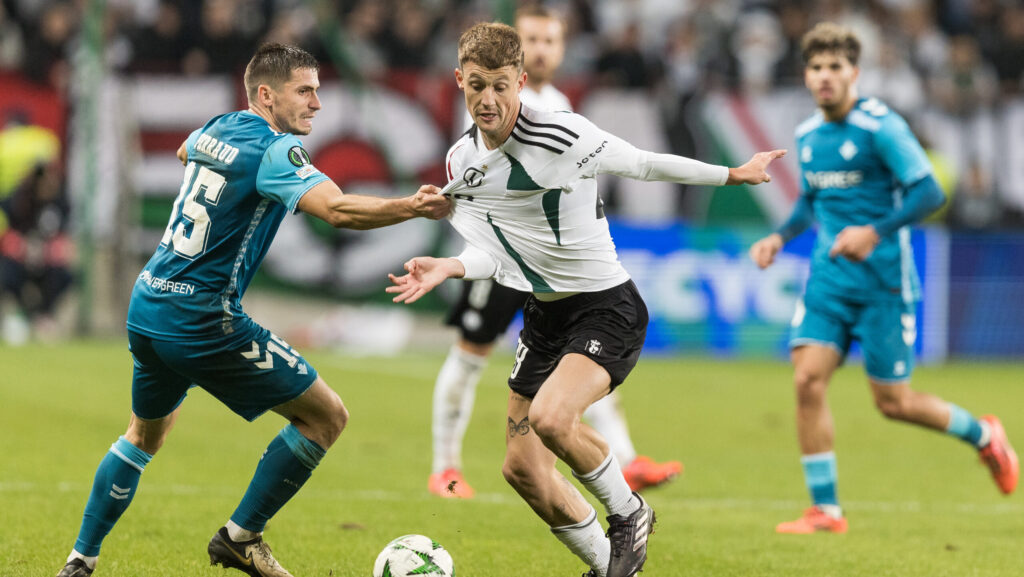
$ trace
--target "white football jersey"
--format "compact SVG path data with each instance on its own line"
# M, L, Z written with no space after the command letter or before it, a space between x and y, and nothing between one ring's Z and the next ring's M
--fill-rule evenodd
M537 111L523 105L509 138L498 148L489 151L474 126L450 148L446 160L449 182L444 191L454 199L450 222L469 245L485 252L497 263L492 277L503 286L536 293L599 291L619 285L630 278L617 257L594 178L599 172L646 180L652 179L646 152L603 130L576 113Z

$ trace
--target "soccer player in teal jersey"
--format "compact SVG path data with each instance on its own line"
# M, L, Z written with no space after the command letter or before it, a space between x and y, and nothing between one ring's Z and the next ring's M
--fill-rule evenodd
M1002 492L1012 493L1018 479L1018 460L996 416L975 417L958 406L910 388L916 325L914 305L921 295L912 258L908 226L936 210L945 200L922 148L902 118L875 98L859 99L856 88L860 42L849 29L823 22L807 33L802 42L806 84L818 106L818 111L796 129L797 151L802 173L802 192L788 221L775 233L753 244L749 254L762 269L770 265L785 243L817 221L818 231L805 293L795 315L790 343L797 400L796 420L805 478L813 503L799 520L778 524L778 533L846 532L848 525L837 500L833 421L825 394L832 374L842 362L853 339L861 342L865 368L877 407L887 417L946 432L976 447Z
M365 229L389 225L420 216L436 219L447 215L451 205L443 196L424 191L397 200L343 194L336 184L314 167L296 135L310 134L313 117L320 108L318 64L310 54L293 46L266 44L259 48L244 72L249 109L217 116L187 138L176 154L187 168L163 239L135 283L128 314L129 345L133 356L132 413L127 431L111 447L97 469L77 541L58 577L85 577L93 573L102 542L134 497L142 471L167 438L190 386L201 386L240 416L251 421L270 409L289 421L268 446L237 509L207 546L211 563L237 568L254 577L289 577L261 538L266 522L298 491L346 425L348 413L339 397L296 350L248 317L240 306L243 295L287 212L303 211L338 227Z

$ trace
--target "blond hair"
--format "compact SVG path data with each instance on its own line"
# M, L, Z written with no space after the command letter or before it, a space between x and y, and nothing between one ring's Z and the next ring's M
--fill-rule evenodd
M524 59L524 54L519 36L515 29L503 23L491 22L493 23L478 23L467 30L461 35L458 46L458 58L460 68L471 62L484 68L494 70L509 66L515 66L518 70L522 70Z
M860 41L851 29L831 22L823 22L818 24L803 36L801 44L801 52L804 63L808 63L811 58L821 53L833 53L846 57L853 66L857 66L861 50Z

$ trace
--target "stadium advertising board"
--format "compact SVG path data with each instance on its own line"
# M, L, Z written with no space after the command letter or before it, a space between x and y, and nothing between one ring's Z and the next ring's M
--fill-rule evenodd
M808 273L813 234L808 232L789 243L771 268L761 272L748 258L747 249L766 232L753 228L696 227L678 223L662 226L644 226L618 220L609 223L621 260L636 282L648 305L651 318L645 352L667 354L688 353L721 356L786 356L789 325ZM912 235L917 268L921 276L925 299L918 307L918 335L916 346L919 355L926 361L941 360L946 354L948 274L948 236L943 230L915 230Z

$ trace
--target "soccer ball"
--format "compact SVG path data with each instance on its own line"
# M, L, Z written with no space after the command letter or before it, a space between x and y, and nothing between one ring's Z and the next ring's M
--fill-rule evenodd
M455 577L454 565L451 555L437 542L426 536L413 534L397 538L388 543L378 556L375 562L373 572L373 577L403 577L414 576Z

